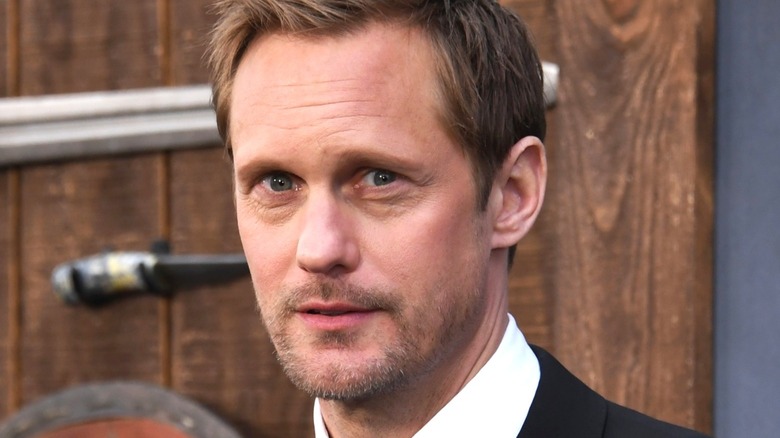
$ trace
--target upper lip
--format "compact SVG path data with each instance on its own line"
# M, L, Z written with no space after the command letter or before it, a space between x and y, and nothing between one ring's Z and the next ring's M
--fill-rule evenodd
M334 314L340 314L354 312L366 312L376 309L371 309L350 303L340 302L307 302L297 307L296 311L300 313L311 313Z

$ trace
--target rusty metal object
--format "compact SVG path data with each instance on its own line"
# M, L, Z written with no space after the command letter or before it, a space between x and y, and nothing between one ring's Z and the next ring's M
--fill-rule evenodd
M107 437L126 438L136 437L153 438L242 438L232 427L201 406L191 400L167 390L151 384L138 382L104 382L79 386L56 393L24 408L0 426L0 438L103 438Z
M138 293L149 293L162 296L170 295L175 289L189 288L229 281L247 275L249 271L244 254L186 255L174 255L149 252L108 252L64 263L56 267L53 271L51 280L55 294L68 304L81 304L94 305L103 304L114 299Z

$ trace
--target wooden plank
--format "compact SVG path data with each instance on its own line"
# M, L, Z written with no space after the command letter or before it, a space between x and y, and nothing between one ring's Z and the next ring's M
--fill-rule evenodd
M545 255L549 249L547 243L544 239L541 227L537 227L518 244L513 266L509 279L509 309L528 342L546 349L553 349L552 316L552 296L545 283L546 278Z
M59 165L43 165L25 170L22 176L22 254L23 308L22 345L23 399L25 403L51 392L76 383L108 379L132 379L159 382L160 376L157 298L134 299L96 309L66 306L53 295L49 279L53 268L59 263L99 252L109 247L126 250L145 250L158 233L157 214L159 207L154 195L159 181L148 171L155 168L156 157L117 159Z
M179 85L199 84L208 82L208 74L203 56L211 27L216 17L208 12L212 1L204 0L170 0L171 54L171 75L174 84Z
M556 152L548 199L555 209L549 238L554 248L552 270L549 274L555 293L553 333L556 353L573 371L607 397L668 421L709 431L711 363L711 268L712 165L711 138L701 133L712 130L712 121L702 104L712 97L712 83L701 84L698 78L712 72L713 64L698 59L701 52L711 53L714 41L711 29L713 1L599 2L568 0L556 2L561 86L556 114L559 143L566 146Z
M691 256L693 299L693 330L696 335L693 340L695 362L693 370L692 385L694 407L692 425L697 429L712 434L714 426L713 402L714 398L714 309L715 197L715 171L716 129L715 100L716 84L715 80L716 64L716 2L711 0L699 0L699 28L696 34L696 70L695 147L696 162L694 220L694 250Z
M18 195L17 191L18 171L8 169L0 170L0 384L0 420L6 417L14 411L18 392L17 383L15 379L17 367L18 315L19 306L18 299L18 278L17 261L13 258L17 249L18 235L17 231ZM16 77L11 74L15 68L15 41L17 25L16 3L11 4L8 0L0 0L0 97L9 97L16 88Z
M13 252L15 231L12 225L17 206L16 197L11 188L11 172L3 170L0 174L0 205L4 207L0 211L0 419L4 418L10 414L12 401L13 363L15 359L12 336L17 329L14 313L18 307L14 295L14 286L11 276L14 264L12 258Z
M534 42L541 57L547 61L556 62L556 25L554 11L555 0L500 0L501 4L510 8L517 13L528 26L532 33Z
M174 390L205 403L247 436L282 437L312 435L311 422L312 401L306 395L294 388L285 376L275 358L273 348L261 323L249 277L226 286L208 287L177 295L174 300L172 332L173 360L172 374ZM172 240L175 253L224 253L241 251L236 225L232 194L231 171L220 149L176 153L171 166Z
M10 240L13 231L9 229L9 221L11 208L8 190L8 173L3 170L0 174L0 220L0 419L5 418L9 413L10 387L8 383L12 381L12 377L10 373L10 344L9 333L11 329L10 315L11 311L8 276L11 261L9 252ZM7 96L8 81L7 76L8 52L7 42L9 18L7 0L0 0L0 79L0 97Z
M9 49L9 43L8 38L10 31L13 27L16 16L10 14L11 11L7 0L0 0L0 97L5 97L9 95L9 88L12 79L8 75L11 56Z
M159 157L149 156L43 165L23 169L21 179L22 261L23 304L21 336L22 399L25 403L66 386L88 381L108 379L133 379L160 382L162 377L160 332L167 322L159 317L157 300L153 298L130 300L97 310L66 307L53 296L49 282L51 271L56 264L98 252L109 246L124 250L146 250L152 240L160 235L160 187L164 185L159 172ZM160 64L157 54L156 8L153 2L70 0L54 2L31 0L20 4L21 29L20 46L21 95L118 89L160 85Z
M159 66L159 48L157 44L156 10L154 1L130 2L119 0L59 0L55 2L44 0L30 0L21 2L20 8L21 24L21 85L24 95L134 88L161 85L161 70Z

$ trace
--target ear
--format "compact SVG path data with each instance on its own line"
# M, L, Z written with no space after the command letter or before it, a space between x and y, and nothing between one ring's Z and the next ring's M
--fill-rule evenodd
M528 136L520 140L512 147L496 177L492 188L488 207L491 211L493 220L492 241L492 249L507 248L516 244L528 231L535 221L539 213L543 202L547 175L547 166L544 145L537 137Z

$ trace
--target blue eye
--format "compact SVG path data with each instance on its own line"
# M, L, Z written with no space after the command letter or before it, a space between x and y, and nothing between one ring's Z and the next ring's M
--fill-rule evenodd
M291 190L294 188L294 182L291 176L287 174L283 173L275 173L267 176L263 179L263 184L267 186L271 190L275 192L279 192Z
M383 186L391 183L395 181L398 176L394 173L389 171L383 170L373 170L366 175L367 182L375 186Z

